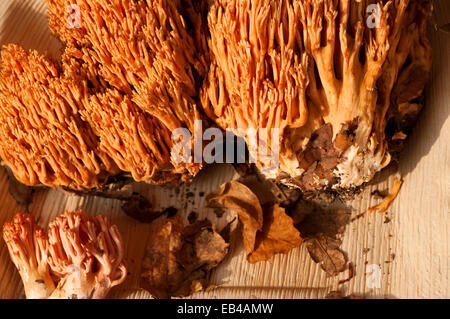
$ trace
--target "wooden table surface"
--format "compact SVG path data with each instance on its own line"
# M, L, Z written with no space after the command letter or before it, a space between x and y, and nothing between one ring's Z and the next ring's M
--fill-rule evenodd
M344 234L342 248L354 266L356 276L346 283L339 286L338 281L349 277L346 271L335 277L329 277L311 260L305 247L300 246L286 255L278 255L268 262L251 265L246 262L242 247L236 240L232 246L231 253L220 267L215 270L211 282L219 287L211 291L194 294L192 298L323 298L328 292L339 289L348 294L353 293L374 298L449 298L449 256L450 226L449 222L450 166L449 146L450 132L450 35L443 32L432 32L431 39L435 52L433 72L427 90L426 106L404 151L398 169L405 181L400 193L385 215L372 214L356 220L348 225ZM111 290L110 298L149 298L150 294L139 288L140 262L142 258L148 226L135 221L121 212L119 201L70 195L54 190L45 190L36 194L30 209L42 226L65 210L84 208L90 214L104 214L117 224L122 232L127 249L126 259L130 270L130 275L124 284ZM60 43L52 37L47 27L45 0L0 0L0 44L17 43L29 49L36 49L42 52L47 51L57 56L61 49ZM181 208L187 214L194 210L202 217L207 217L220 226L233 218L231 213L217 219L211 210L204 208L204 197L198 196L199 192L208 192L215 189L222 183L235 177L234 169L228 166L215 166L207 169L198 176L190 188L182 187L177 191L140 184L134 185L135 189L148 196L157 208L171 205ZM20 298L24 296L22 284L18 273L10 260L4 241L0 239L0 298ZM353 217L364 211L378 202L369 194L375 189L387 189L391 187L393 178L389 172L383 172L376 177L376 181L350 203ZM8 180L4 170L0 168L0 225L11 218L20 208L8 193ZM381 277L380 288L370 285L370 268L378 265ZM450 23L450 1L441 0L440 14L446 14ZM185 194L191 191L196 194L193 199Z

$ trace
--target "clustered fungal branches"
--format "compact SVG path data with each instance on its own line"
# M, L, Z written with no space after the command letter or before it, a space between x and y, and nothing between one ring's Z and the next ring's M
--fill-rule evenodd
M12 221L3 225L3 236L9 250L11 258L19 272L24 284L26 297L36 299L51 298L62 299L66 298L79 299L105 298L111 288L120 284L126 279L127 272L124 260L124 249L121 237L116 225L111 225L105 216L90 217L82 211L76 212L67 212L49 223L48 237L40 227L35 224L34 219L31 215L17 214Z
M431 67L431 49L426 36L426 25L430 10L426 1L393 0L389 1L311 0L300 1L292 0L261 1L239 0L233 1L217 0L212 2L208 15L208 24L211 35L209 40L212 65L202 93L202 103L206 113L223 128L256 128L281 129L278 142L280 146L280 170L266 175L306 190L326 188L347 188L359 186L392 161L386 131L389 121L395 120L395 132L402 133L404 119L416 117L419 106L416 99L421 96ZM411 78L412 73L421 76ZM259 167L265 167L261 161Z

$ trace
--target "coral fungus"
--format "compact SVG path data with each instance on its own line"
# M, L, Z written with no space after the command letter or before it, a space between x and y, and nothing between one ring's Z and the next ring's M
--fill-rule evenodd
M280 136L276 142L280 145L280 168L265 175L307 190L334 187L348 188L358 186L372 178L376 172L389 164L391 157L388 147L387 125L392 119L395 130L401 131L403 122L420 108L417 99L421 95L431 67L431 50L426 37L426 24L430 9L424 1L395 0L391 1L309 0L257 0L214 0L208 14L212 66L202 94L204 111L223 128L255 128L280 129ZM261 160L256 163L262 169L265 163Z
M116 225L110 225L106 217L102 216L91 217L80 211L78 212L67 212L51 222L49 226L48 237L39 226L35 224L34 219L31 215L17 214L12 221L3 225L3 236L7 244L11 258L19 272L24 284L26 297L34 299L52 298L61 299L67 298L78 299L104 298L112 287L120 284L126 279L127 271L123 260L124 248L120 234Z

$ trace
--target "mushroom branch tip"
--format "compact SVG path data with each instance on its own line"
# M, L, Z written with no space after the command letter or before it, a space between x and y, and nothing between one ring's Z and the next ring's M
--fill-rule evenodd
M48 235L35 223L33 215L17 214L12 221L5 224L3 228L3 236L9 250L11 258L19 272L23 281L27 298L40 299L46 298L55 299L92 299L105 298L111 288L122 283L128 275L124 260L124 248L120 233L116 225L111 225L105 216L90 217L83 211L66 212L49 223Z

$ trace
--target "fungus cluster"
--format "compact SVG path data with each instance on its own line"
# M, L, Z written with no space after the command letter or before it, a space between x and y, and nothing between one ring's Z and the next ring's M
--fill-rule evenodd
M209 9L208 24L211 36L209 40L212 64L202 94L204 111L223 128L255 128L280 129L280 137L275 141L269 139L269 145L279 144L280 168L265 174L270 178L308 190L357 187L368 181L380 170L390 163L389 142L397 138L404 139L404 126L420 111L420 99L431 68L432 52L426 36L426 27L430 9L424 1L394 0L390 1L310 0L257 1L249 0L215 0ZM260 159L256 164L262 169L266 163Z
M23 281L26 297L30 299L42 299L46 298L57 299L82 299L105 298L111 288L123 282L128 274L123 259L124 249L122 240L117 226L110 224L106 217L102 216L90 217L82 211L77 212L67 212L57 218L49 224L48 235L35 223L33 216L26 214L17 214L12 221L4 224L3 229L3 237L7 245L12 261L18 270Z
M203 8L188 1L161 0L157 1L116 1L113 6L109 2L95 0L81 1L48 0L49 27L66 45L60 64L36 52L29 52L16 45L7 45L2 48L0 66L1 134L0 155L4 163L10 167L18 180L27 185L63 186L74 189L86 189L101 188L111 176L125 174L137 181L144 181L156 184L168 184L188 180L199 171L201 164L171 162L172 130L183 126L192 131L195 120L201 120L197 101L197 89L207 68L206 45L200 12ZM80 26L69 24L71 14L79 14ZM69 6L78 9L70 13Z
M174 159L172 133L179 128L187 128L193 134L196 121L208 118L225 130L268 129L266 146L277 153L279 166L264 172L267 177L305 190L357 188L390 163L392 156L391 146L405 139L408 127L421 109L421 97L431 67L432 53L425 33L430 7L427 1L393 0L338 0L221 0L201 1L179 0L115 1L111 4L105 0L48 0L49 28L67 45L60 64L14 45L5 46L2 50L0 84L0 155L21 182L30 185L64 186L76 189L100 188L112 176L125 173L135 180L158 184L168 184L190 180L203 166L190 160L180 163ZM260 155L255 161L262 170L268 165ZM74 18L78 24L68 23Z

